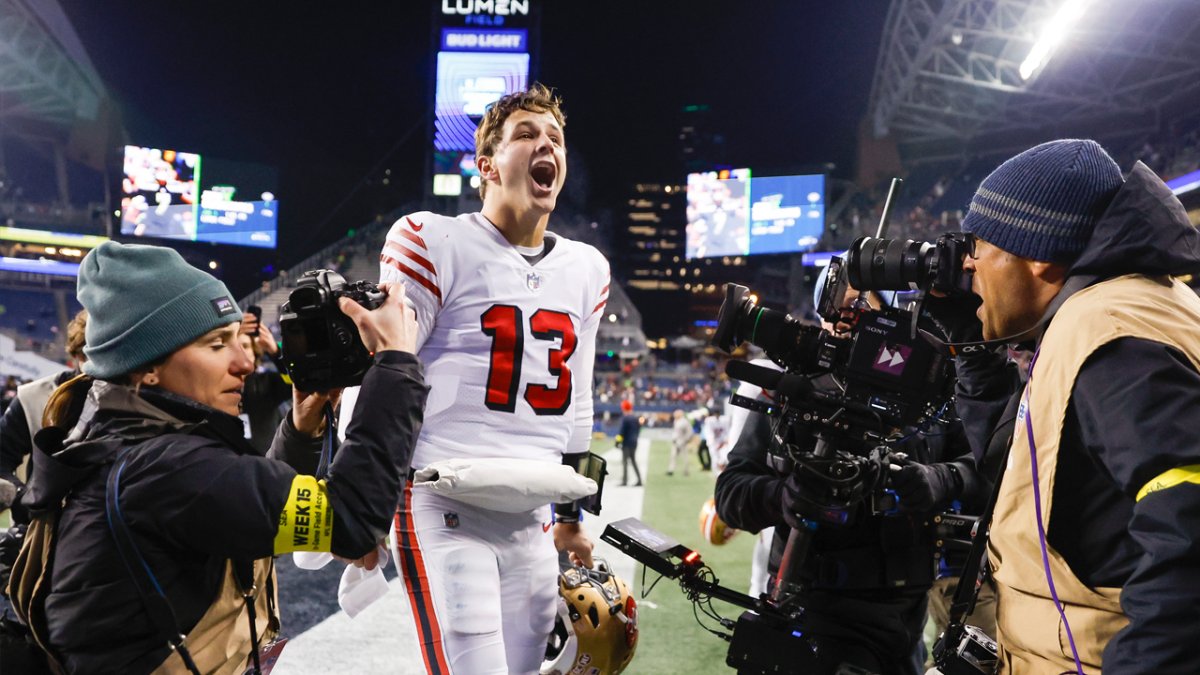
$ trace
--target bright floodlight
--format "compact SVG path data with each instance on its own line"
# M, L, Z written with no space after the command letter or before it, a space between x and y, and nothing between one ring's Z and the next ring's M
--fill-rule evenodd
M1056 49L1074 25L1082 16L1087 4L1092 0L1064 0L1063 4L1050 20L1044 25L1040 36L1019 68L1019 73L1024 80L1029 80L1044 67Z

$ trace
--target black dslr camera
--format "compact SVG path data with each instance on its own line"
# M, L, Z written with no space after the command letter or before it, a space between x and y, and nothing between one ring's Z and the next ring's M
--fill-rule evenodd
M302 391L313 392L359 385L374 359L363 343L356 326L338 307L338 297L348 297L370 311L379 307L387 296L376 284L366 281L349 283L337 272L321 269L304 273L280 310L280 323L283 362L295 386Z

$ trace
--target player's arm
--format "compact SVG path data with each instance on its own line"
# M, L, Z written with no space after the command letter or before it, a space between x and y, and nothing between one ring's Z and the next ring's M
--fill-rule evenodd
M433 329L443 301L443 289L448 288L451 270L446 239L447 233L438 229L438 216L429 212L418 212L399 218L390 228L380 253L380 283L395 282L404 285L406 302L414 311L417 320L416 353L420 351ZM349 387L343 393L338 415L338 428L339 440L345 440L345 430L349 427L360 393L358 387Z
M432 331L443 302L445 289L449 289L449 276L452 272L448 256L447 233L439 229L438 217L428 212L419 212L399 218L389 230L380 254L380 282L397 282L405 285L407 302L415 312L418 326L416 348L418 353Z

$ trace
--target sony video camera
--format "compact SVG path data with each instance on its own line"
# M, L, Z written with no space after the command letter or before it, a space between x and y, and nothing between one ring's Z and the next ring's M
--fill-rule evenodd
M788 383L800 384L803 395L789 397L790 407L819 420L840 411L838 435L863 438L923 423L951 396L953 385L953 363L941 350L913 330L914 316L908 311L890 307L875 309L848 301L851 292L842 260L834 256L825 272L827 277L816 312L842 332L842 336L801 322L784 313L759 306L746 287L727 283L725 300L720 310L712 344L728 353L745 341L761 347L769 358L784 368L783 387L767 386L788 395ZM832 374L845 389L840 395L831 396L812 389L800 381L824 374ZM731 372L730 376L760 384L752 380Z
M375 284L367 281L347 283L341 275L331 270L320 269L304 273L280 310L280 323L283 362L295 386L302 391L312 392L359 385L374 359L363 343L356 326L338 307L338 297L348 297L370 311L379 307L387 296Z

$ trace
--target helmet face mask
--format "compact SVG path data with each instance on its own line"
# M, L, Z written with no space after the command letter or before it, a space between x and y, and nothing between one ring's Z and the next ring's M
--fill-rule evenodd
M596 559L596 568L571 567L564 569L559 575L559 598L555 628L549 639L546 656L540 672L544 675L614 675L623 671L631 661L635 651L638 636L636 603L623 580L612 573L604 560Z

